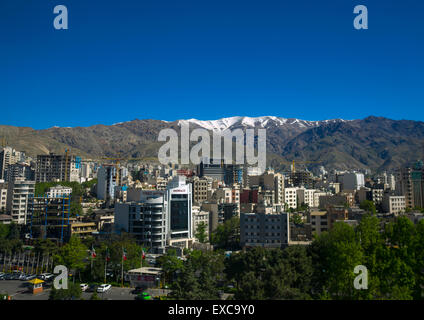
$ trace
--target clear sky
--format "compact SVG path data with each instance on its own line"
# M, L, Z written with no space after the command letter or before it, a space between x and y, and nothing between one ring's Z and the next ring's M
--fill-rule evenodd
M314 120L337 118L356 119L372 115L424 121L424 0L300 0L292 1L274 0L115 0L0 0L0 124L27 126L39 129L54 126L87 126L97 124L108 124L136 119L150 119L171 120L193 118L208 120L231 116L259 116L268 115ZM353 8L360 4L367 5L369 13L369 30L353 29ZM69 30L55 30L53 8L61 4L68 6Z

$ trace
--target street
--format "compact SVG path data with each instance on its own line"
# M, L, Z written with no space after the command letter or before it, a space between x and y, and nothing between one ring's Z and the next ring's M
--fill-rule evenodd
M6 293L10 295L13 300L48 300L50 291L50 286L48 283L43 292L38 294L34 295L28 290L28 284L26 281L14 280L0 280L0 293ZM98 297L105 300L135 300L136 295L131 293L135 288L127 288L113 287L105 293L97 293ZM145 292L149 293L153 297L159 295L166 295L170 290L156 289L146 289ZM93 294L93 292L82 292L82 299L89 300Z

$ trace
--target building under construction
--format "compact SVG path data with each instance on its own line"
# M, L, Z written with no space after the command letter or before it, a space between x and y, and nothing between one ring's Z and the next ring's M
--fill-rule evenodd
M68 153L67 149L65 153L66 154L62 155L51 153L47 155L39 155L37 156L35 177L37 182L64 181L79 181L79 173L81 161L80 157L73 156Z
M70 196L65 196L58 198L50 198L46 196L39 196L31 199L29 209L31 215L30 220L30 237L33 239L37 238L48 239L62 243L68 241L72 235L76 235L83 237L90 235L97 230L95 221L84 221L83 217L74 216L71 211Z

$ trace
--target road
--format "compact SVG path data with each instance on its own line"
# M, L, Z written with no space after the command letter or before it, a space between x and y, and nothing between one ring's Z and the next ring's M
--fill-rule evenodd
M6 293L12 296L12 300L48 300L49 295L50 291L50 286L48 283L47 285L42 293L34 295L28 290L28 284L26 281L14 280L0 280L0 293ZM105 300L134 300L137 295L130 293L135 289L131 288L127 288L113 287L105 293L98 293L98 297ZM146 289L145 292L149 293L153 297L158 295L162 295L167 294L170 290L154 289ZM86 300L90 299L93 293L94 292L82 292L82 298Z

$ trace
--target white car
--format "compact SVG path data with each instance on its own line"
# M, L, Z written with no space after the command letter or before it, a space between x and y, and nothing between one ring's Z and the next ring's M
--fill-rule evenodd
M111 285L109 284L104 284L100 285L97 289L98 294L99 293L103 293L107 291L111 288Z
M56 275L49 273L44 273L40 275L39 274L39 278L46 281L47 280L53 279L52 278Z
M80 287L82 291L86 291L88 288L89 287L88 284L82 283L84 284L80 284Z

